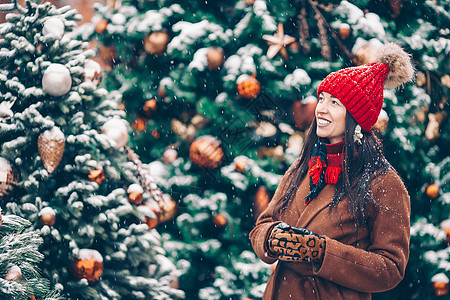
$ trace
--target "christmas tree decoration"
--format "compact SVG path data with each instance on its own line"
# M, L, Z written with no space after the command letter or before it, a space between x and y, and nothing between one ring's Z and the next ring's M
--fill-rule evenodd
M389 0L389 4L392 11L391 15L393 18L397 18L400 14L403 4L405 0Z
M6 274L5 273L4 278L5 280L16 281L21 281L23 280L22 273L21 269L16 265L12 265L14 266L10 267Z
M108 20L104 19L100 19L102 20L98 21L95 27L95 31L99 34L103 34L106 31L108 23Z
M119 149L126 145L129 139L128 128L125 120L116 118L112 118L105 122L101 130L102 133L109 138L112 143L112 146Z
M224 227L226 226L228 222L226 217L223 214L219 213L213 217L213 222L215 226L220 227Z
M359 40L362 41L358 44L355 44L355 45L352 50L353 57L353 61L357 66L361 65L366 64L372 61L378 51L379 47L382 45L380 41L373 39L368 42L363 40Z
M428 119L429 121L425 132L425 136L429 141L433 142L440 137L441 133L440 132L440 126L441 124L444 120L446 116L444 112L438 111L440 112L434 113L429 113L428 115Z
M136 132L139 132L144 131L147 127L147 119L142 117L139 117L131 124L132 128L136 130Z
M446 235L447 235L446 242L448 244L450 244L450 219L446 219L440 223L440 228L445 231Z
M50 17L52 18L47 19L44 23L42 31L43 35L51 35L57 39L61 39L63 36L65 32L65 27L63 22L60 18L54 17Z
M300 130L304 130L308 129L315 117L315 111L317 104L317 99L312 96L302 100L298 100L293 103L291 111L292 113L292 117L296 125Z
M19 180L19 175L17 171L14 167L9 161L2 157L0 157L0 198L2 198L8 195L13 191L14 187L18 184Z
M155 31L148 35L144 40L144 48L147 53L154 55L162 55L165 51L168 44L170 40L170 38L167 32L165 31Z
M378 132L383 133L388 129L389 117L386 112L384 109L381 110L376 123L374 124L373 129L377 130Z
M427 79L426 75L422 72L420 72L420 71L416 73L416 82L417 86L421 87L425 85L427 83Z
M161 215L161 210L157 202L155 201L148 201L144 203L141 205L149 209L154 213L155 217L145 216L145 222L147 225L149 230L151 230L157 226L160 222L159 219L160 213Z
M249 158L245 156L241 155L242 156L239 156L234 159L235 171L239 172L240 173L244 173L245 170L248 164L249 160Z
M160 137L160 132L159 134L158 130L154 129L155 130L152 130L151 134L155 139L159 139Z
M283 148L281 145L274 147L267 147L263 146L257 149L257 156L261 159L266 157L273 158L277 158L281 160L282 162L284 159L284 153Z
M225 58L224 52L222 48L218 47L212 47L210 48L209 48L206 54L208 64L207 66L209 70L215 70L219 68L223 65Z
M103 273L104 268L102 255L96 250L92 249L80 249L79 252L78 257L73 261L72 266L72 270L75 276L80 279L84 278L91 282L95 282L99 280Z
M39 220L41 224L42 225L54 226L56 219L56 212L50 207L44 207L39 213Z
M286 153L291 153L296 156L300 155L303 147L304 141L304 137L300 132L296 132L290 136L288 141L288 145L286 151Z
M52 129L44 131L45 132L41 133L38 139L38 151L45 169L51 174L55 171L62 159L64 153L65 145L65 137L62 131L57 127L53 127Z
M96 184L100 184L106 179L104 171L99 169L92 169L88 175L88 178L92 181L98 183Z
M102 67L103 66L110 70L119 62L119 58L117 53L117 49L115 45L109 46L100 45L98 48L98 57L100 58Z
M246 5L250 6L254 4L255 0L243 0Z
M127 190L129 202L136 205L140 205L142 203L143 199L143 195L144 191L141 185L136 183L134 183L129 186Z
M221 163L224 155L223 151L221 147L221 142L213 136L209 135L205 135L198 138L191 144L189 151L189 156L192 162L197 165L201 167L210 168L217 168Z
M169 195L165 194L163 198L163 201L159 201L158 204L160 208L159 220L160 224L168 221L174 218L177 213L177 205L176 201L172 199Z
M289 36L284 34L284 29L282 24L280 23L278 26L278 30L273 36L269 35L263 35L263 39L267 41L269 48L267 52L267 56L270 60L271 59L278 53L280 53L282 57L286 60L288 60L288 54L286 48L286 46L294 42L295 42L295 38Z
M339 27L338 32L338 34L341 39L347 39L349 38L351 34L351 30L350 25L346 23L342 23Z
M244 74L240 76L239 76L236 82L237 86L237 89L240 96L248 99L252 99L256 97L259 93L261 88L259 81L256 79L256 75L254 74L251 76Z
M448 294L449 290L449 278L443 273L438 273L431 278L431 282L433 291L436 296L443 296Z
M450 75L446 74L442 76L440 80L443 85L448 88L450 88Z
M262 212L266 209L269 203L270 199L267 189L265 186L260 186L257 190L253 200L253 214L254 220L258 220L257 219Z
M85 63L84 68L84 80L92 82L95 86L99 85L101 81L102 71L101 65L97 62L91 59L87 59Z
M66 94L71 88L72 84L72 80L70 72L68 68L61 64L57 63L52 63L45 71L42 80L42 87L45 92L52 96L58 97Z
M163 160L166 164L170 164L177 159L178 155L178 152L174 149L167 149L166 151L165 149L163 156Z
M433 184L428 185L425 192L426 192L426 195L432 199L434 199L438 197L440 193L440 189L438 185L433 183Z
M157 103L155 99L150 99L145 102L143 106L143 109L147 117L151 117L153 113L157 110Z

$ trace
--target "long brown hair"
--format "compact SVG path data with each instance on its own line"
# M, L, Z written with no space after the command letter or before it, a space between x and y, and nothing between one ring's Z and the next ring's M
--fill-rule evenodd
M384 156L382 146L380 141L372 130L368 132L363 132L362 145L359 145L354 142L353 135L358 122L347 112L345 120L344 149L345 153L343 163L343 168L336 185L336 190L330 205L330 212L334 207L337 211L337 205L348 196L349 202L349 209L355 218L357 227L363 224L365 219L364 212L368 204L376 204L372 196L371 189L371 183L375 178L393 168ZM287 172L287 179L282 189L285 193L280 198L274 209L274 218L279 219L286 210L294 198L299 185L302 180L308 174L308 164L314 144L319 138L316 133L317 125L316 119L314 119L304 143L301 156L294 163Z

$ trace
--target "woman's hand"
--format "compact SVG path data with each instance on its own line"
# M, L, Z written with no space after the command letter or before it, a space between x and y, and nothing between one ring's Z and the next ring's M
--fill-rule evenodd
M326 242L324 237L316 234L304 228L292 227L285 223L280 223L273 228L268 240L269 250L278 256L280 260L286 261L313 262L322 262L325 251Z

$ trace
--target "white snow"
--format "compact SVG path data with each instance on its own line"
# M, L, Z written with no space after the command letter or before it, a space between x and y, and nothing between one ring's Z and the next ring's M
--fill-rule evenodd
M306 71L302 69L298 68L291 74L289 74L285 77L284 82L287 86L296 88L300 88L301 85L308 85L311 83L311 79Z

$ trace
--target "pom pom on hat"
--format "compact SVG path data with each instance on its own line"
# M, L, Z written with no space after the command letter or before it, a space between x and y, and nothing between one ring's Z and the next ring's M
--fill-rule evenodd
M414 69L411 63L410 58L411 55L405 52L401 47L394 43L388 43L380 48L372 61L380 64L385 63L389 68L389 72L386 77L384 81L384 88L395 88L412 80L414 76Z
M383 88L395 88L411 80L414 76L414 70L411 64L410 55L403 51L401 47L392 43L381 46L374 58L374 62L359 66L342 69L328 75L320 84L317 93L319 96L321 92L327 92L338 98L361 127L365 131L369 131L377 121L383 102Z

